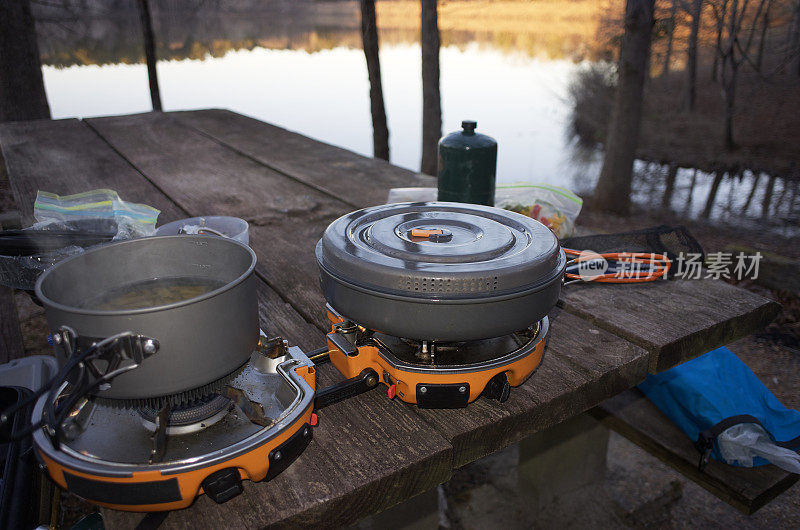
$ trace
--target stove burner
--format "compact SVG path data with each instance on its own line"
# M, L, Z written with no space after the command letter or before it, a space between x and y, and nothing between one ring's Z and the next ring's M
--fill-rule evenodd
M436 366L443 367L468 365L497 359L517 350L530 342L539 333L541 324L539 323L527 329L500 337L471 341L449 342L420 341L395 337L376 332L366 339L363 343L374 343L386 353L389 353L405 363L424 366Z
M182 406L174 408L169 412L167 428L167 435L185 434L199 431L217 423L228 413L232 406L232 402L228 397L217 394L213 394L204 397ZM156 429L156 420L160 410L150 407L141 407L137 409L145 427L153 433Z

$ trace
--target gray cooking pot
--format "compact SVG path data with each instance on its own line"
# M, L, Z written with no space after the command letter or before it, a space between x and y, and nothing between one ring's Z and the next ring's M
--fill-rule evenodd
M322 289L328 303L339 313L361 325L387 334L412 339L447 341L460 341L490 338L521 330L543 319L557 302L566 265L566 257L553 233L539 222L523 215L497 208L460 203L430 202L382 205L353 212L332 222L315 248Z
M54 335L61 326L70 326L80 337L98 340L127 330L156 339L160 347L157 353L145 359L139 367L115 378L109 389L96 393L103 398L134 400L173 395L198 388L223 378L247 362L259 339L258 309L254 272L257 257L250 248L233 240L199 235L182 235L137 239L106 245L60 262L41 276L35 286L36 294L43 304L49 327ZM131 284L157 278L174 278L212 280L225 285L200 296L160 306L128 310L103 310L81 306L105 293Z

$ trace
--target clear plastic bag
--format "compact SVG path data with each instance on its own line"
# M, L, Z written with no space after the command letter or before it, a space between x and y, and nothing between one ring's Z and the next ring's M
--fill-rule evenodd
M0 255L0 285L4 285L15 289L32 290L40 274L56 263L66 258L84 251L81 246L69 246L58 250L29 256L12 256Z
M160 211L150 206L122 201L115 190L99 189L73 195L61 196L47 192L39 191L34 206L34 216L37 222L26 230L56 232L70 232L63 240L67 242L63 247L53 246L43 249L37 244L33 250L14 254L0 253L0 284L19 289L32 290L39 275L59 261L82 252L96 245L97 241L75 243L71 234L90 233L104 235L94 239L106 241L123 240L149 236L155 234L155 224Z
M160 211L150 206L123 201L116 191L108 189L97 189L77 194L62 196L42 191L38 191L34 207L34 216L37 222L31 228L37 230L74 229L74 221L83 220L81 229L87 230L87 221L96 220L95 231L107 231L109 226L116 229L115 241L149 236L154 234L156 221Z
M800 473L800 454L787 448L778 446L761 425L754 423L743 423L732 426L721 433L717 438L720 454L727 463L734 464L745 467L753 467L753 461L755 457L760 457L785 470L794 473Z
M496 186L495 206L526 215L540 221L553 231L558 238L568 237L574 234L576 220L581 210L583 202L581 198L565 188L545 184L527 183L508 184Z

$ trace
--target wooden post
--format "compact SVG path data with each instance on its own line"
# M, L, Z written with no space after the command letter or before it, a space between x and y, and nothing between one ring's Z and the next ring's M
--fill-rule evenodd
M373 149L374 157L389 161L389 134L382 90L382 85L379 55L379 47L374 0L361 0L361 25L362 43L366 61L370 86L370 97L373 132Z
M438 26L437 0L421 0L422 9L421 14L421 41L423 97L421 173L436 176L438 163L438 142L442 134L441 108L439 74L440 74L439 61L440 38Z
M156 60L154 38L152 26L152 21L149 6L149 0L137 0L137 5L139 12L143 35L145 56L147 66L152 108L156 111L161 111L162 107L159 87L156 68Z
M44 88L34 20L30 8L30 0L2 0L0 4L0 122L42 119L49 119L51 115Z

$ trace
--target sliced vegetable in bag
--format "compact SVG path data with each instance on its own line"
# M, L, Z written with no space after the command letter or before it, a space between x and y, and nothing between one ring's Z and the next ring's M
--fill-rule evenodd
M553 231L558 238L568 237L574 233L574 225L582 207L582 199L569 190L561 187L546 184L532 183L517 183L496 186L495 206L526 215L540 221Z

